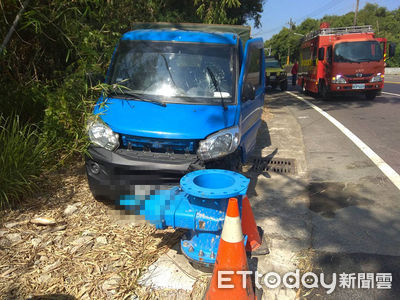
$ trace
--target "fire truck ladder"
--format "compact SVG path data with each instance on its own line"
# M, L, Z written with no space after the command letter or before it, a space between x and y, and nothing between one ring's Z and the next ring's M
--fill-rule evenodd
M373 33L373 30L371 25L365 25L363 26L339 27L335 28L324 28L314 31L310 33L305 36L305 40L308 40L313 38L317 36L338 35L340 34L361 33Z

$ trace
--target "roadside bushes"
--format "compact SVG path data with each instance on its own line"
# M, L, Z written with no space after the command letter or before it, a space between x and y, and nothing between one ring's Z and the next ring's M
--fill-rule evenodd
M14 115L7 118L0 116L0 208L9 207L24 196L31 193L37 189L37 185L40 175L45 171L50 169L46 168L54 161L54 155L57 149L57 144L43 137L35 125L25 124L21 123L19 116Z

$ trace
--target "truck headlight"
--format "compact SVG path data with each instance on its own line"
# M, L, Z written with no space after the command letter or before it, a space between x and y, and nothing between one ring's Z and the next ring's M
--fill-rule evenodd
M371 78L370 82L381 82L383 80L384 76L383 74L379 73L377 73L377 75Z
M337 84L343 84L347 83L344 77L341 76L343 75L337 75L334 77L332 77L332 83Z
M222 130L213 134L209 136L204 140L200 141L199 148L197 152L200 158L204 160L208 160L224 156L233 152L236 150L240 142L239 127L235 126L230 128Z
M119 146L119 135L113 132L109 126L100 120L96 120L94 121L89 121L87 128L88 133L90 141L94 144L98 146L102 147L108 150L112 151Z

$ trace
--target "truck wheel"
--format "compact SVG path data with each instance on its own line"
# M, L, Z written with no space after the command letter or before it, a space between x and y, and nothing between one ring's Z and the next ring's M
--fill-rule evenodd
M288 86L288 83L286 79L285 81L284 81L280 83L280 87L281 91L286 91Z
M377 92L375 91L368 91L367 93L366 91L365 98L368 100L375 100L373 99L377 96Z
M276 89L277 85L276 83L272 84L271 83L271 88L274 89Z

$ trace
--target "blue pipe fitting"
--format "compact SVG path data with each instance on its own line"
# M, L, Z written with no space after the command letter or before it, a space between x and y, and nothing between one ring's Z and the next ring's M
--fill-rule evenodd
M221 199L233 197L240 195L242 196L246 194L247 188L249 183L249 179L238 173L226 170L212 169L208 169L204 170L201 170L189 173L182 177L180 181L181 188L188 194L198 198L215 199Z
M191 172L180 179L180 187L174 187L168 190L155 191L153 195L128 195L121 198L120 204L128 209L133 209L135 214L144 215L146 220L153 224L159 229L168 227L188 229L181 241L181 249L183 253L189 260L208 266L214 264L219 244L229 198L233 197L238 198L240 213L242 196L246 194L250 180L242 175L228 170L208 169Z

